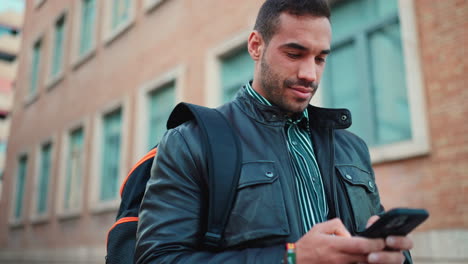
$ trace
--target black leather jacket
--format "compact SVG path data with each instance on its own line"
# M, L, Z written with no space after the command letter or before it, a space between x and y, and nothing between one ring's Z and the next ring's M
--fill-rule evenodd
M225 233L226 250L218 252L211 252L203 249L200 242L203 235L206 217L207 192L206 169L201 149L197 124L191 121L167 132L160 143L158 153L141 207L136 250L136 263L282 263L285 242L296 242L304 233L295 188L292 161L289 155L284 127L286 121L284 115L277 107L264 105L252 98L242 89L235 100L220 107L220 111L226 116L239 136L242 145L243 161L237 196ZM363 140L344 129L351 125L351 115L347 109L327 109L309 106L310 130L313 145L323 180L329 208L329 219L339 217L352 234L363 230L369 217L383 211L381 206L367 147ZM266 172L275 172L273 177L264 176Z

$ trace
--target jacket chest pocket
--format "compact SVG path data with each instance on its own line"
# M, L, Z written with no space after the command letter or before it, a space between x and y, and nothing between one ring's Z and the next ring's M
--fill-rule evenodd
M359 232L364 230L370 216L378 214L380 209L380 201L376 185L371 173L367 171L351 165L341 165L336 167L341 180L342 180L346 194L345 194L348 199L349 205L354 217L355 230Z
M237 196L224 234L226 246L231 247L250 241L257 240L264 238L272 238L276 236L285 236L289 235L289 228L283 194L277 172L275 169L275 163L271 161L259 161L257 162L248 162L243 164L237 190Z

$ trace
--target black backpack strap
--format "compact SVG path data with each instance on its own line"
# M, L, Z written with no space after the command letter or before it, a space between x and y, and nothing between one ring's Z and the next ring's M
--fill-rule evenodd
M217 110L187 103L179 103L176 107L169 118L167 125L168 129L173 128L189 120L195 118L202 132L202 139L204 143L207 160L209 192L209 201L207 231L204 237L204 243L208 248L221 248L224 230L235 200L236 192L239 179L242 159L241 146L238 138L227 119Z

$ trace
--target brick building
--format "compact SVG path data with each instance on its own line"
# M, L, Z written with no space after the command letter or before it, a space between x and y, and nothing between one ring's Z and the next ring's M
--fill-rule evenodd
M0 10L0 196L2 189L2 182L6 155L6 151L8 136L10 128L10 114L13 102L14 88L13 90L17 69L17 56L19 52L21 39L20 34L23 17L21 11L8 8L4 10Z
M238 87L251 77L253 64L246 52L245 44L262 1L193 0L68 0L27 0L11 130L0 210L0 263L103 263L107 230L113 223L118 203L119 183L136 160L161 137L169 110L180 100L214 107L232 97ZM416 245L412 252L416 263L467 263L468 257L468 129L466 122L468 94L464 50L467 45L467 3L463 0L332 0L333 49L321 87L313 103L326 106L351 108L353 115L352 130L363 137L369 145L383 204L387 207L424 207L430 211L432 217L413 234ZM349 188L367 188L365 183L349 181Z

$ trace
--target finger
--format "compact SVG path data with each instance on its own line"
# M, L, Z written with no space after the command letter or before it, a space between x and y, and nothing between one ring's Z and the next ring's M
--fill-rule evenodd
M370 226L380 218L379 216L375 215L374 215L370 217L367 222L366 227L367 228Z
M385 241L386 245L391 248L393 249L406 250L410 250L413 246L413 242L411 238L407 236L390 236L385 239Z
M331 246L338 251L350 254L368 254L372 252L376 252L381 251L385 248L385 243L383 239L370 239L359 237L353 237L349 238L334 236L328 237Z
M380 252L375 252L368 255L368 257L367 261L370 263L378 263L382 264L391 263L400 263L400 264L404 262L405 258L402 252L394 251L382 251Z
M345 237L351 237L351 235L346 228L340 219L336 218L331 220L321 223L317 225L317 229L320 233L325 234L340 236Z

